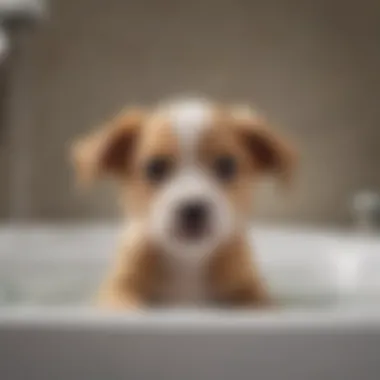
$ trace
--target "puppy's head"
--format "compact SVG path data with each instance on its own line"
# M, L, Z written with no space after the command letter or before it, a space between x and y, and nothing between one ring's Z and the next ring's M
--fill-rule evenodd
M288 180L293 164L293 154L287 143L269 128L264 120L242 108L218 106L203 100L188 100L163 104L150 111L128 111L118 116L103 128L75 144L73 152L79 175L87 181L106 174L114 176L121 184L123 198L126 202L130 217L145 221L147 232L156 244L166 251L192 258L206 255L228 240L238 229L244 226L250 213L253 185L263 174L272 174Z

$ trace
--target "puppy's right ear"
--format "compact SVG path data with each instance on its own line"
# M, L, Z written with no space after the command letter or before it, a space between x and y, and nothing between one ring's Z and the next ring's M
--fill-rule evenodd
M136 138L143 122L144 114L140 109L124 112L117 116L107 124L96 131L75 142L72 147L71 152L71 156L76 172L78 179L81 184L88 184L105 175L119 176L125 173L131 156L131 152Z

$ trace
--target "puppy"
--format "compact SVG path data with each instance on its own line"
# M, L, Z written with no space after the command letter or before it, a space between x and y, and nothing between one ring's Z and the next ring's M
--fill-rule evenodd
M106 175L118 181L123 203L129 222L118 257L99 293L98 303L101 307L117 309L169 306L191 306L262 307L271 304L271 300L252 260L252 253L247 241L247 229L251 210L252 192L257 181L265 174L272 174L286 181L291 177L294 161L294 153L288 143L271 130L265 120L246 108L221 105L202 99L185 99L160 104L149 110L134 109L123 112L97 131L74 143L73 156L79 178L87 183Z

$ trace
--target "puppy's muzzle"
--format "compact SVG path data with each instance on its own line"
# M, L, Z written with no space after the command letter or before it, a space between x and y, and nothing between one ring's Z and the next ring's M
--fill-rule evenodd
M176 230L178 237L184 240L198 240L207 236L211 229L212 209L210 202L200 199L192 199L181 203L176 210Z

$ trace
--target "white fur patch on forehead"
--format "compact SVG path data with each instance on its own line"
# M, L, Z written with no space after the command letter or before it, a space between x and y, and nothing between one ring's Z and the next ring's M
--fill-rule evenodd
M164 106L163 111L168 119L170 124L178 138L182 152L186 158L188 160L193 158L199 141L203 131L209 127L212 118L213 110L212 106L208 101L197 99L190 99L186 100L180 100L168 103Z

